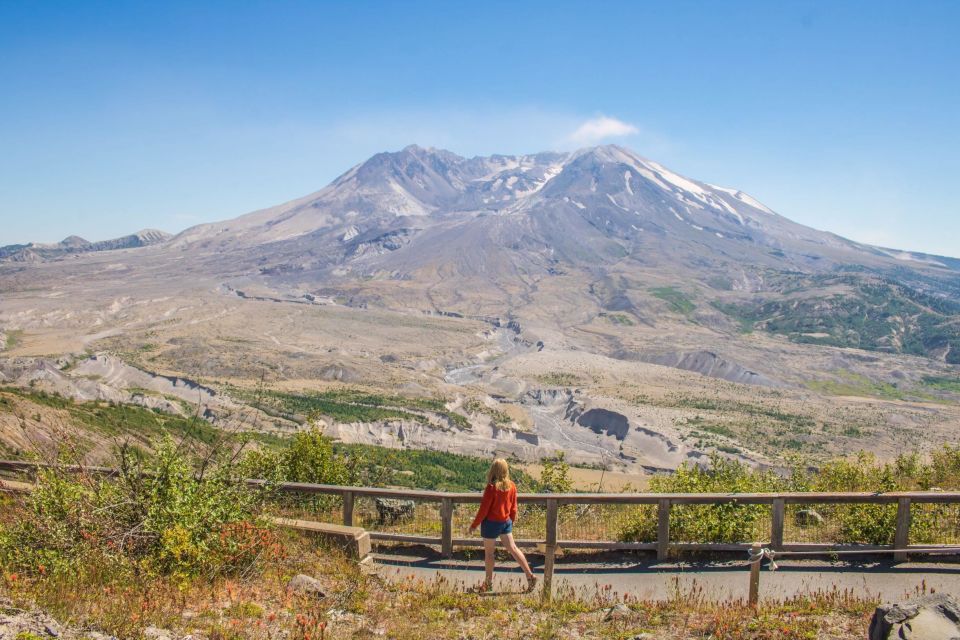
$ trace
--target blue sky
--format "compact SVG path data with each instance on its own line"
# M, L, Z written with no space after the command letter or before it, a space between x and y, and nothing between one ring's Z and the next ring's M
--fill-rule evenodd
M463 155L531 152L603 142L621 143L690 177L747 191L775 210L805 224L876 244L960 256L960 209L956 195L960 164L960 2L425 2L73 2L0 0L0 243L58 240L72 233L99 240L152 226L174 232L200 222L227 218L310 193L373 153L414 143L447 148ZM581 128L593 121L591 136Z

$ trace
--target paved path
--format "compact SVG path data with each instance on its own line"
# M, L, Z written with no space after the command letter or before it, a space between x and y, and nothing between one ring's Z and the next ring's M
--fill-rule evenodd
M662 600L697 590L708 600L746 599L748 587L748 570L745 562L740 560L687 563L658 563L645 556L607 554L599 557L566 559L557 563L554 582L558 589L573 590L587 597L608 586L613 591L642 599ZM778 560L779 570L770 572L765 566L761 576L761 597L779 599L837 589L861 597L877 597L885 601L900 599L924 589L960 594L960 563L936 561L894 564L887 559L876 559L836 562L825 560L787 560ZM479 584L483 578L482 557L442 559L428 552L413 553L404 551L403 555L379 553L374 556L380 573L385 579L395 581L411 579L442 583L452 589L465 589ZM518 567L512 562L499 562L494 585L496 591L518 591L524 582ZM535 572L539 575L543 572L536 558L532 557Z

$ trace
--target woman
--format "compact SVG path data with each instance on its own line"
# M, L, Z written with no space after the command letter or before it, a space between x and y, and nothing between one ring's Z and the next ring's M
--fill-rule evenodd
M507 462L503 459L496 459L491 466L487 476L487 483L479 509L470 529L471 534L480 526L484 543L486 579L480 590L487 592L491 591L495 557L495 538L500 537L502 543L524 571L527 578L527 591L531 591L535 588L537 580L530 568L526 558L515 543L512 534L512 526L517 516L517 493L515 484L510 480Z

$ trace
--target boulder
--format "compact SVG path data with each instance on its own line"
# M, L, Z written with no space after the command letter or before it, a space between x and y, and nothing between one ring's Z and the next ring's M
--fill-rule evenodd
M623 603L618 603L608 609L606 609L603 618L606 621L616 620L628 617L632 614L632 610Z
M169 630L153 626L148 626L143 630L142 635L149 640L172 640L173 635Z
M321 599L325 597L324 585L316 578L303 574L298 574L289 581L287 587L289 590L315 596Z
M951 596L944 594L934 594L905 602L881 605L876 610L869 626L869 640L960 640L960 607Z
M405 500L386 498L375 498L375 504L378 515L378 525L387 525L396 523L396 522L413 518L415 510L415 502L411 500Z
M823 516L813 509L803 509L796 512L794 519L797 526L804 527L815 526L823 524L824 520Z

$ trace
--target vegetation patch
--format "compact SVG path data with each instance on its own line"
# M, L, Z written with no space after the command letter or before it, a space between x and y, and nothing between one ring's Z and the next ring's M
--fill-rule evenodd
M567 372L549 372L551 373L537 375L536 380L542 384L553 386L567 387L580 385L583 382L581 377L575 374Z
M366 423L390 420L403 420L428 424L432 424L427 414L433 414L445 419L455 427L466 429L470 427L467 418L445 408L446 401L439 398L427 398L386 395L354 389L344 388L314 393L300 394L271 391L253 392L231 388L232 393L265 410L273 410L290 419L300 418L325 417L343 423L359 422Z
M917 397L916 393L909 392L889 383L875 381L863 375L847 370L838 370L831 372L840 380L816 380L806 381L805 385L812 390L831 395L876 397L891 400L904 400L911 396Z
M930 376L925 376L922 380L923 385L938 390L953 393L960 393L960 377Z
M466 411L470 413L480 413L488 416L494 425L500 427L509 427L515 422L508 414L498 409L489 407L481 401L474 399L470 399L465 405Z
M380 476L379 483L383 485L422 489L461 492L482 491L486 483L486 474L490 466L491 459L437 451L405 449L393 449L368 445L334 443L334 450L349 456L362 457L367 465L377 469ZM536 491L538 486L527 474L514 467L511 471L511 477L521 490Z
M624 326L634 326L635 322L627 315L622 313L601 313L600 315L614 324Z
M651 294L667 303L669 308L672 312L684 315L688 315L694 311L696 306L688 296L683 292L673 287L659 287L650 289Z
M9 330L6 334L5 348L9 350L17 347L22 343L25 333L21 330Z
M654 476L650 481L649 491L657 493L850 492L876 493L960 487L960 447L947 445L933 453L926 463L917 454L903 455L888 463L881 462L870 454L862 453L854 457L835 460L813 470L799 463L794 466L792 473L785 477L714 455L708 467L684 463L673 475ZM712 505L677 505L671 510L671 539L701 542L747 542L766 538L769 534L771 511L770 505L751 505L732 502ZM822 523L799 533L820 542L886 545L893 543L897 504L824 504L815 506ZM960 516L960 506L943 504L913 509L909 539L915 544L952 543L960 533L955 524ZM627 541L652 541L656 539L657 516L654 509L637 509L622 522L617 537ZM806 506L792 505L788 510L791 517Z
M679 393L672 393L662 398L653 398L641 394L633 398L634 404L697 411L692 415L675 418L674 423L679 427L690 429L685 439L692 438L698 448L712 447L728 453L740 453L743 447L734 447L733 443L720 439L725 438L749 444L750 450L763 452L773 456L781 456L785 450L823 453L822 446L837 431L829 431L832 424L820 421L813 416L789 410L781 406L778 399L761 403ZM757 433L764 433L764 438L756 438Z
M95 433L113 437L128 437L141 442L167 435L177 438L193 438L205 444L213 444L223 433L205 420L197 416L182 416L151 409L138 405L101 401L76 402L68 398L38 390L13 387L0 387L0 392L18 396L38 405L67 412L71 422L82 426Z
M794 342L858 348L868 350L944 358L948 364L960 364L960 302L927 294L899 281L857 273L841 273L813 276L783 276L781 293L789 298L755 300L748 302L713 302L714 306L743 325L786 336Z

